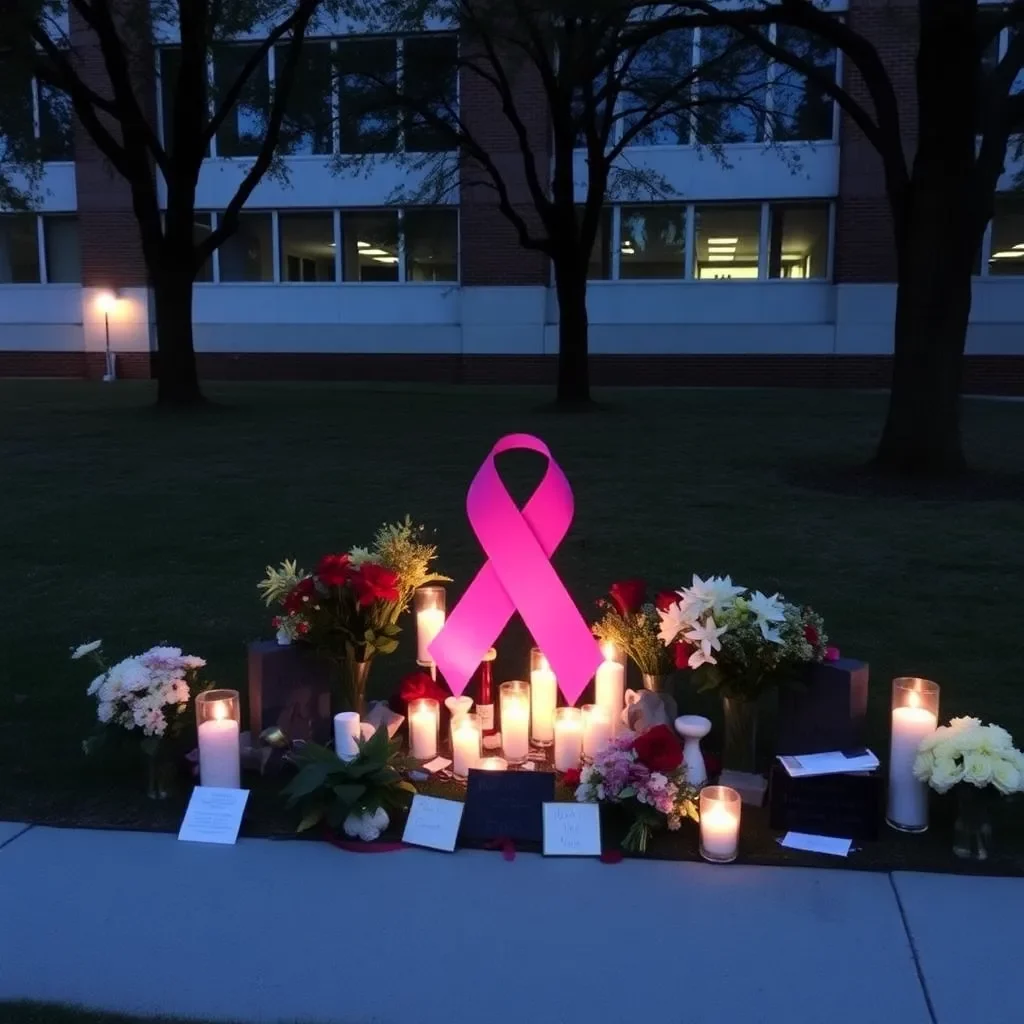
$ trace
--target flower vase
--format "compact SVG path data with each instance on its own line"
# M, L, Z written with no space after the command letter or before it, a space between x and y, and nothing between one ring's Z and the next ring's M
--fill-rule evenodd
M749 773L757 773L756 742L758 715L759 710L757 702L733 697L723 697L724 723L723 768L730 771Z
M358 660L353 653L345 658L341 666L341 711L356 711L361 718L365 716L366 706L365 696L368 677L372 663L372 659Z
M992 853L992 832L991 812L994 795L989 788L979 788L967 783L961 783L956 787L957 799L957 808L953 836L953 852L958 858L980 861L987 860Z
M173 789L174 765L162 740L155 736L142 741L142 750L146 761L147 777L147 795L150 800L161 801L169 798Z
M643 673L642 678L643 688L651 692L660 693L668 691L670 675L663 675L649 674Z

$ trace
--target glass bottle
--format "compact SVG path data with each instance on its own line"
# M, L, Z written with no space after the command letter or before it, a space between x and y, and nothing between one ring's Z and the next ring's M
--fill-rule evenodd
M493 686L493 667L496 656L496 648L490 648L481 662L474 677L475 685L470 691L476 693L476 713L479 719L484 748L492 749L498 745L498 731L495 712L495 696Z

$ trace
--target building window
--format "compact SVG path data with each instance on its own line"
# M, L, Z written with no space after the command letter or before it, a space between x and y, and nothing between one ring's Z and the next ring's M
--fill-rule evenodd
M621 232L619 270L619 279L663 279L682 278L685 274L685 207L668 205L650 205L646 206L623 206L621 212Z
M613 212L610 207L603 207L600 213L597 231L588 264L587 276L588 280L607 280L611 278L612 274L611 247L612 243L612 220ZM583 218L583 207L577 207L577 218Z
M37 283L41 281L36 216L33 214L0 214L0 283L11 284Z
M695 275L698 280L756 279L759 275L761 205L709 205L695 207Z
M676 145L689 143L691 109L679 110L680 98L677 94L667 106L663 101L666 95L672 96L680 81L690 74L692 62L693 30L680 30L666 33L641 48L621 78L622 96L620 103L622 136L633 129L654 106L661 101L664 115L639 131L629 145Z
M333 125L332 96L334 73L331 43L307 40L301 49L286 113L281 127L280 152L287 154L329 154L333 152ZM275 48L275 70L278 76L286 63L289 45L280 45Z
M776 64L773 70L771 90L771 138L783 141L797 140L806 141L829 140L833 139L833 102L828 95L799 72L783 64ZM778 25L776 29L776 41L779 46L795 54L827 75L830 81L835 81L836 63L836 51L824 44L814 36L799 29Z
M994 215L990 227L990 254L988 262L988 274L995 276L1018 276L1024 274L1024 196L1012 194L998 194L995 196Z
M73 132L70 100L67 95L39 82L38 89L39 119L39 136L42 160L47 161L68 161L73 159Z
M397 79L397 40L368 38L338 42L337 50L340 90L339 106L341 151L345 153L391 153L397 149L399 130L399 115L393 103L393 92Z
M81 283L81 270L80 249L77 217L73 215L63 216L55 216L45 215L43 220L46 278L48 283Z
M402 220L406 266L405 275L407 281L446 282L458 281L458 212L454 209L410 209L405 211Z
M415 98L440 121L449 124L457 101L457 66L458 44L454 36L427 36L406 38L403 42L402 61L402 93ZM437 152L453 148L451 136L414 111L405 110L403 114L405 150L409 152Z
M196 212L194 216L193 229L193 245L197 246L203 243L213 231L213 215L208 212ZM198 270L194 281L201 283L208 283L213 281L213 256L211 255Z
M249 76L235 106L228 114L216 134L217 155L221 157L252 156L258 154L263 141L270 105L270 84L268 63L265 57L257 69ZM214 69L213 98L215 107L236 83L246 63L258 49L257 45L244 45L233 44L215 46L213 58Z
M274 280L272 225L272 214L262 213L243 213L239 215L237 230L219 248L220 280L226 282L265 282Z
M332 212L300 213L283 212L278 215L280 263L280 280L290 282L335 282L336 241L334 235L334 217Z
M768 274L770 278L799 279L822 279L827 278L829 218L828 204L770 204L770 232L768 260Z
M399 280L400 268L398 215L396 211L382 212L343 212L342 218L343 260L343 279L347 282L395 282Z
M699 35L700 57L700 103L697 109L697 139L704 144L755 142L764 141L768 80L768 58L761 49L749 43L738 33L728 28L703 28Z

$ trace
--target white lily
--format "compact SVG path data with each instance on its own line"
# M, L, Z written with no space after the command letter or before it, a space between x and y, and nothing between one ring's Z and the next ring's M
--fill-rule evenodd
M777 630L773 629L771 624L785 621L784 607L778 593L770 597L759 591L755 591L747 601L748 607L755 616L755 622L765 640L778 643L782 641Z
M733 602L735 598L745 592L745 587L733 585L731 576L719 577L713 576L704 581L695 574L689 592L695 600L703 606L703 610L708 610L719 613L727 609Z
M728 627L724 626L720 627L716 625L713 615L709 615L705 622L695 624L691 630L684 634L685 639L699 646L699 651L703 656L700 663L716 664L712 652L721 650L720 636L727 632Z

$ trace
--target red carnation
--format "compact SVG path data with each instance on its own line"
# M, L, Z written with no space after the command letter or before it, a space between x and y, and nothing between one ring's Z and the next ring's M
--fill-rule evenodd
M296 625L296 632L300 635L307 635L310 631L310 627L308 622L304 621L299 621Z
M624 617L638 612L643 605L646 592L646 583L641 579L631 579L613 583L608 593L619 614Z
M685 669L689 667L689 659L696 647L685 641L681 640L674 643L672 647L674 658L674 662L676 669Z
M290 614L295 614L303 611L308 601L315 593L315 583L312 577L306 577L298 582L283 601L283 608Z
M680 596L677 592L671 591L660 591L655 597L655 605L658 610L663 611L667 611L680 602Z
M679 740L667 725L662 724L653 727L641 734L634 740L632 747L641 763L653 772L671 773L680 767L683 761L683 751Z
M349 579L353 571L348 554L329 554L322 557L317 567L315 575L327 586L343 586Z
M580 784L581 778L581 772L579 768L570 768L565 771L563 775L562 782L566 787L575 788Z
M401 683L398 697L398 701L407 707L411 701L422 698L430 698L436 700L443 706L445 698L450 694L426 672L414 672L404 677Z
M400 597L397 572L373 562L366 562L361 565L351 577L351 584L356 593L359 607L367 607L377 601L398 601Z
M812 624L807 624L804 628L804 635L805 639L811 646L816 648L820 642L820 635L817 629Z

